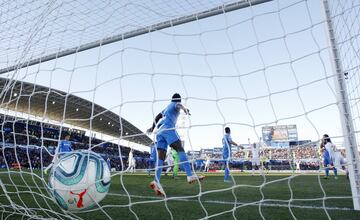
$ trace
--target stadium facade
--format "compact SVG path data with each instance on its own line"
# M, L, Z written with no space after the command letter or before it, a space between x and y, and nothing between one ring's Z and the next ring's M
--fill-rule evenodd
M109 110L97 104L84 99L77 96L47 87L34 84L22 81L0 78L1 103L0 106L1 109L24 113L37 117L44 118L58 122L97 132L117 138L123 139L138 144L147 146L153 141L139 129L123 118Z

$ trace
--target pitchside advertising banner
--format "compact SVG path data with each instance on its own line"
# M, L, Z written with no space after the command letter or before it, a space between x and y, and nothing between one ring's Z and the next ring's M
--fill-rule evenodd
M277 126L267 126L262 128L262 134L264 142L266 142L269 146L273 142L298 141L298 136L297 129L296 125L279 125Z
M201 154L213 154L213 149L201 149Z
M216 154L222 154L223 152L223 148L214 148L213 153Z
M188 151L188 155L190 155L196 157L196 158L200 156L200 151Z

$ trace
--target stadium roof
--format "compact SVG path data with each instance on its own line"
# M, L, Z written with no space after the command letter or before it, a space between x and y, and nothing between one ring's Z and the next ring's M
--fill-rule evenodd
M0 96L1 100L0 108L29 114L34 116L45 117L51 120L61 122L82 128L91 130L115 137L120 137L125 140L144 145L149 145L152 141L149 137L136 127L123 118L109 110L99 105L79 97L57 90L47 87L21 81L9 80L10 79L0 78ZM92 110L93 108L93 119L90 121Z

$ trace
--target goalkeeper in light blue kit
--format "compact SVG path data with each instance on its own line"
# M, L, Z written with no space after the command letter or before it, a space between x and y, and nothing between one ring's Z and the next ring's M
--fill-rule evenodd
M223 159L225 163L225 167L224 174L225 172L224 178L224 182L230 182L229 178L230 176L230 172L229 167L232 162L232 145L238 146L232 139L230 134L231 132L229 127L226 127L224 136L222 140L223 146Z
M47 174L48 170L52 168L53 166L57 164L60 158L67 153L72 151L70 139L70 134L66 133L63 141L62 139L59 143L59 144L55 150L54 156L52 161L49 166L45 168L44 173Z
M155 144L158 152L158 156L156 166L155 177L154 181L151 182L149 186L155 191L156 195L165 196L165 193L160 183L160 179L164 161L165 159L168 145L172 148L178 152L180 162L186 173L188 183L193 183L199 180L204 179L204 176L193 175L190 164L188 160L181 141L179 136L175 129L176 122L181 110L182 110L188 115L190 115L188 109L184 107L181 103L181 96L176 92L172 97L171 101L165 109L155 117L154 123L150 129L148 129L148 133L153 132L155 127L157 128L156 140Z

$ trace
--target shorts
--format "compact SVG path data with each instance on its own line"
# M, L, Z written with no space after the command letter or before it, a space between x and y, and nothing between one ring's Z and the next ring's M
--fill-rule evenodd
M176 131L177 130L162 130L164 131L160 131L156 136L156 145L158 149L168 150L167 149L168 145L170 145L175 142L181 139Z

